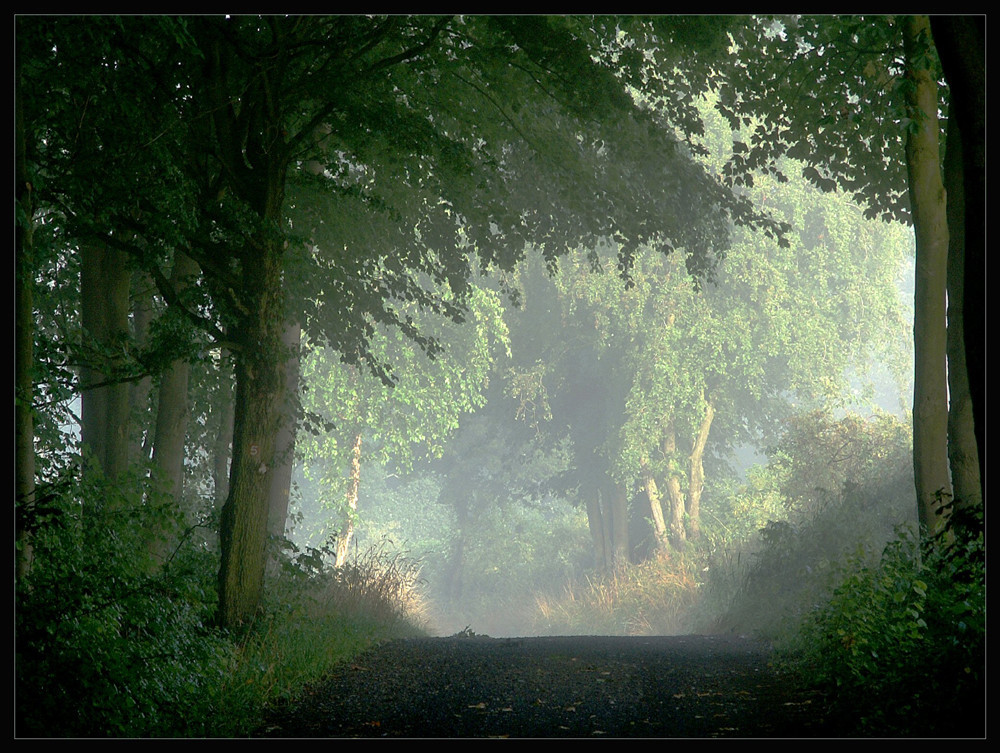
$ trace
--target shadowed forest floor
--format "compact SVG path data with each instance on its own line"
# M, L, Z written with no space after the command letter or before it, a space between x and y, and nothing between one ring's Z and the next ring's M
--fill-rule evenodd
M472 738L497 737L650 738L789 738L842 736L824 716L822 698L793 676L779 672L772 664L768 645L735 636L489 638L482 636L395 640L375 648L339 668L330 678L307 689L300 699L270 713L257 736L279 738L371 737Z

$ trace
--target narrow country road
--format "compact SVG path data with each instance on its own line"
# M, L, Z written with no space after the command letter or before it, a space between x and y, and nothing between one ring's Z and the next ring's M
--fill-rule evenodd
M837 732L824 728L821 699L772 667L770 649L764 644L729 636L488 638L459 636L392 641L370 650L307 691L301 699L271 713L257 736L275 738L391 737L475 738L496 737L654 738L831 737Z

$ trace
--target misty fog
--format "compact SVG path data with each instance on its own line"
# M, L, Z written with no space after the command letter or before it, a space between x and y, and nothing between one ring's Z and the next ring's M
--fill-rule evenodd
M864 515L831 527L829 518L855 515L842 491L859 481L860 460L816 472L816 486L789 500L794 484L787 446L790 422L815 410L827 416L826 432L846 415L906 422L913 357L901 333L912 305L912 236L898 227L891 232L859 222L850 231L866 258L882 254L879 279L850 279L869 272L862 263L840 260L841 269L820 269L810 281L759 253L751 242L721 262L719 280L698 289L674 260L647 253L634 288L625 288L608 253L597 271L582 257L565 260L554 278L531 252L515 282L520 298L512 303L486 274L476 281L498 305L475 312L482 342L470 341L469 326L424 321L444 347L434 360L395 344L397 388L372 383L362 400L369 423L352 424L363 437L357 496L350 502L349 430L324 448L308 444L295 468L288 536L301 551L320 550L330 562L346 537L352 557L379 557L410 571L427 629L441 636L464 631L495 636L558 634L669 634L761 626L795 603L775 598L760 616L746 613L737 585L776 539L768 534L794 531L803 539L828 529L820 556L781 573L789 582L768 587L782 594L811 587L802 575L862 541L878 546L907 515L913 480L899 447L876 448L886 465L865 470L892 488L877 490ZM713 390L715 419L705 438L697 540L683 533L692 511L670 512L691 497L691 459L708 390ZM335 427L347 425L343 407L314 400L306 408L327 415ZM864 301L877 299L869 317L895 312L899 320L860 321ZM334 371L337 354L316 351L307 357ZM662 596L657 610L642 603L643 588ZM651 512L654 499L665 516L659 536ZM829 307L802 306L819 294L831 298ZM873 452L857 435L848 454ZM435 425L437 434L415 431L409 421ZM415 394L432 395L425 407L409 394ZM664 421L676 436L663 436Z

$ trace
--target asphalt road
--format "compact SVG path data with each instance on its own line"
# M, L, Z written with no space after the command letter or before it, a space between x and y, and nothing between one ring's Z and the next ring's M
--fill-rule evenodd
M272 738L549 738L791 738L840 736L823 719L822 700L794 677L776 671L768 645L734 636L493 638L456 636L392 641L373 649L339 668L330 678L309 688L299 700L269 714L257 736Z

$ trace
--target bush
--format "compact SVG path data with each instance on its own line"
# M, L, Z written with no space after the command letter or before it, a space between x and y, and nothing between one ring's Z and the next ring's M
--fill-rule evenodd
M845 562L842 580L829 602L814 610L795 644L801 668L829 693L835 712L860 734L958 736L981 736L985 731L985 553L981 522L969 524L966 511L952 517L944 537L919 547L911 531L903 531L885 547L875 566L863 552Z
M45 517L32 520L34 557L30 574L17 584L15 625L16 733L18 737L228 737L252 734L267 706L290 698L333 666L381 639L417 633L414 614L419 614L415 563L397 555L373 549L340 570L331 570L317 551L283 562L280 575L272 575L260 614L242 635L231 635L214 627L218 557L208 547L187 537L163 570L152 569L141 533L151 529L152 508L144 505L140 482L130 492L126 481L111 487L91 479L67 488L67 492L46 502Z
M753 537L711 541L711 562L706 576L704 609L717 613L704 619L715 629L758 633L771 640L794 634L811 610L828 599L842 576L836 564L848 557L876 561L883 546L894 537L898 526L916 522L911 465L904 425L889 416L878 415L867 421L850 416L835 422L825 413L808 413L792 422L784 441L774 449L770 463L752 474L746 489L731 504L742 508L744 495L752 505L763 499L771 500L771 514Z
M37 523L33 536L34 557L30 575L17 585L15 623L16 728L18 736L79 737L202 735L212 711L206 687L225 672L232 657L232 645L210 628L214 596L214 575L195 551L180 557L175 566L153 576L139 532L149 529L148 509L137 503L141 493L109 488L94 480L83 480L72 492L49 502L47 521ZM113 506L93 501L114 501Z

